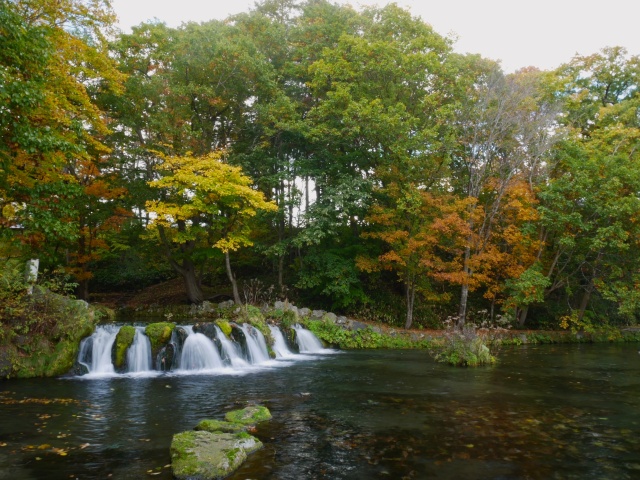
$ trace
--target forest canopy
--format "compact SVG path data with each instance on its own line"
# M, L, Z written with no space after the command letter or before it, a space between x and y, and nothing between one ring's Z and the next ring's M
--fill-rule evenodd
M530 67L507 75L495 60L453 52L451 40L395 4L357 9L323 0L262 0L253 10L227 18L171 28L160 22L141 23L129 33L116 32L109 0L13 0L0 2L0 257L5 267L12 261L38 257L45 270L63 270L77 282L77 296L87 299L95 292L131 290L176 276L183 278L191 303L205 300L204 286L214 287L242 302L242 285L257 279L306 306L330 308L399 326L437 326L448 316L461 323L484 316L503 318L521 326L554 328L560 325L636 324L640 313L640 58L619 47L606 47L591 55L574 57L552 72Z

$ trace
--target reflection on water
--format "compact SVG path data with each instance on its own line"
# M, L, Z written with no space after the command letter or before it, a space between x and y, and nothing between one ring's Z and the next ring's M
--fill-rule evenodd
M193 427L201 418L222 418L225 412L251 402L264 404L272 410L273 420L260 426L257 434L265 444L231 479L370 479L374 478L561 479L640 478L640 358L635 345L529 346L504 352L499 365L490 368L460 369L434 363L424 351L351 352L306 358L310 361L282 362L240 375L160 375L144 378L117 377L87 380L72 379L13 381L0 383L0 479L112 478L121 479L157 478L170 479L169 446L173 434Z

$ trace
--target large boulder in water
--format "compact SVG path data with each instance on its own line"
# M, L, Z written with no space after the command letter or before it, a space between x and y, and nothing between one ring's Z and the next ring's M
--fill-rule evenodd
M132 344L136 333L135 327L126 325L120 328L116 336L112 349L112 356L114 367L117 371L122 372L125 368L127 350Z
M161 348L167 344L171 339L172 333L175 327L175 323L165 322L160 322L156 323L152 323L147 325L145 329L145 333L149 339L151 344L152 358L156 358Z
M172 469L174 477L179 480L203 480L220 479L229 475L239 467L246 459L248 454L261 448L262 444L258 439L245 432L235 433L228 433L201 431L188 431L174 435L171 446Z
M199 322L193 325L193 329L194 333L200 333L206 335L210 339L215 341L217 338L217 332L215 328L217 326L213 323L205 322Z
M170 343L161 348L156 358L155 369L162 371L167 371L171 370L175 362L175 357L176 353L175 348L173 344Z

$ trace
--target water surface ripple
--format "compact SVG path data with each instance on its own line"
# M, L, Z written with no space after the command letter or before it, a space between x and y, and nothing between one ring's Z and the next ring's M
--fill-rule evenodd
M254 455L229 479L433 479L640 479L640 359L636 345L525 346L504 352L497 367L462 369L437 364L423 351L364 351L308 356L276 362L241 374L218 373L195 375L158 374L146 377L123 376L88 379L37 379L0 382L0 479L171 479L169 450L172 434L192 428L202 418L222 418L225 412L252 403L262 403L271 410L274 420L259 426L256 434L266 446Z

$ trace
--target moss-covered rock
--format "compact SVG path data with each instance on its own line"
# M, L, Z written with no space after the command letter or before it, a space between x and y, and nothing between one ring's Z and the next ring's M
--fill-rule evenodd
M263 406L256 405L254 406L250 406L240 410L234 410L226 413L225 418L228 422L246 425L252 425L259 422L270 420L272 416L269 410Z
M242 316L246 322L261 332L265 338L268 347L272 346L274 342L272 335L267 322L261 310L254 306L250 305L244 305Z
M176 325L175 323L167 322L160 322L156 323L152 323L146 326L145 333L150 340L152 353L152 358L156 358L157 355L162 347L168 343L171 339L172 333Z
M135 327L127 325L120 328L114 341L112 355L114 366L117 370L122 370L125 366L127 350L133 342L135 335Z
M220 479L226 477L239 467L246 459L248 454L261 448L262 444L259 440L245 432L237 433L213 433L201 430L184 432L174 435L171 446L171 464L174 477L179 480L199 480Z
M230 336L232 332L232 327L229 321L224 319L219 319L214 322L220 329L224 334L226 337L230 337Z
M4 328L0 328L0 376L7 378L51 377L63 375L72 369L78 353L80 341L92 333L100 316L87 303L56 294L36 286L33 294L24 299L25 308L32 315L26 323L21 318L18 323L13 324L13 319L9 318ZM12 330L12 326L20 325L20 329L16 331Z
M200 421L194 429L197 430L201 430L211 432L237 433L246 430L248 426L244 424L218 420L214 419L206 419Z

